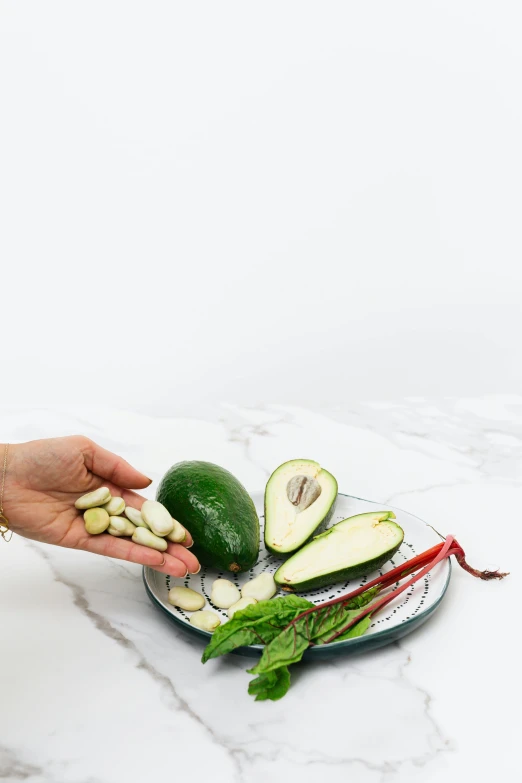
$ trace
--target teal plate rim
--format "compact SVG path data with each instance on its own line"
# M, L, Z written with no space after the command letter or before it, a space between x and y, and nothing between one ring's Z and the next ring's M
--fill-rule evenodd
M349 654L377 648L393 642L410 633L425 622L438 608L446 594L450 582L452 570L451 559L446 559L440 566L447 564L447 574L439 596L434 602L411 618L403 620L398 624L391 627L378 630L371 634L326 645L319 645L308 649L303 657L306 659L332 656L338 654ZM142 577L146 593L153 604L157 608L172 622L177 626L182 628L193 637L198 637L207 644L212 633L196 628L170 612L158 599L150 587L147 577L148 567L144 566L142 570ZM263 645L251 645L234 650L235 654L251 657L259 657L263 649ZM398 507L387 504L377 504L384 505L407 514L433 530L440 539L444 540L443 536L431 525L419 517ZM370 503L376 502L343 493L337 493L343 497Z

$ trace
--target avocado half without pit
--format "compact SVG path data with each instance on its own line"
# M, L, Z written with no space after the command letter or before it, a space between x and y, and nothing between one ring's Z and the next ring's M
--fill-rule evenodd
M320 526L325 525L330 519L333 513L337 497L338 487L336 479L315 461L300 459L296 459L283 464L274 471L267 484L265 492L265 545L268 550L277 554L289 554L294 552L306 542Z
M292 591L305 591L360 577L378 569L393 556L400 546L404 537L404 532L398 524L392 521L396 516L390 511L381 511L361 514L345 519L318 536L288 559L276 572L274 576L276 582L284 589Z

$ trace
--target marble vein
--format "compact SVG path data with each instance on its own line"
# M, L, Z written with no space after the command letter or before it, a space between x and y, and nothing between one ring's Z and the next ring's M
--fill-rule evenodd
M289 414L274 419L273 415L267 415L266 420L256 424L248 422L237 421L236 415L232 421L226 417L221 417L220 421L223 425L227 433L228 440L232 443L238 443L242 445L244 459L258 469L269 478L272 471L265 466L254 459L251 452L254 439L258 437L273 437L270 427L280 424L292 424ZM264 408L250 408L250 410L256 413L265 413ZM241 418L241 408L237 412L237 417Z
M421 695L424 707L424 717L430 725L439 745L433 751L393 761L387 761L377 764L363 758L349 757L340 759L322 753L309 756L301 750L299 754L306 756L305 764L310 765L323 764L341 766L362 765L367 771L380 773L380 781L386 781L388 776L397 774L405 764L410 763L419 766L427 765L440 754L452 750L450 739L446 738L430 712L432 697L429 692L410 682L404 673L411 660L411 654L407 654L404 662L398 666L395 675L405 688L410 688ZM244 457L269 476L271 471L257 461L253 460L251 454L253 444L256 438L271 436L271 426L282 424L292 425L292 418L289 413L275 420L265 408L255 408L256 413L266 413L266 420L253 425L249 423L229 425L228 428L230 440L242 443L244 448ZM382 502L392 504L394 497L425 492L438 488L452 487L461 484L463 480L428 485L392 495ZM270 757L276 761L283 749L290 750L299 755L296 749L284 741L279 752ZM234 751L245 756L251 762L252 754L245 754L244 748ZM416 433L420 439L425 438L425 433ZM402 650L401 644L396 642L397 649ZM259 754L265 759L267 754ZM370 677L374 680L380 677ZM297 764L302 762L297 758ZM242 411L236 411L240 415Z
M171 680L155 668L143 655L135 643L114 626L108 619L92 609L82 586L71 581L61 575L53 562L52 558L43 547L32 543L28 545L35 550L39 556L45 560L49 567L55 580L66 587L71 591L73 603L89 620L97 630L136 656L138 660L137 668L143 671L171 697L171 703L174 708L182 712L201 727L212 742L216 744L228 754L234 763L237 772L239 768L234 754L229 747L212 727L207 723L193 710L188 702L180 696Z
M240 783L247 782L251 765L259 761L275 763L283 759L299 766L323 765L344 768L363 767L367 772L378 774L379 781L386 781L388 776L396 774L405 765L409 763L419 766L427 764L446 748L436 748L433 752L377 763L366 758L333 754L327 752L307 751L285 739L264 738L256 732L256 726L249 724L254 737L237 742L222 736L213 726L203 719L179 693L171 680L148 661L135 643L117 628L104 616L93 610L82 586L64 577L54 563L52 558L42 546L29 544L48 565L55 580L70 590L74 604L89 620L97 630L137 657L137 668L145 672L161 689L163 694L169 694L172 707L181 712L203 729L208 738L226 753L234 765L236 780ZM397 666L396 675L404 685L420 693L424 704L424 715L440 740L445 746L449 744L429 713L431 696L419 687L412 685L404 675L404 671L411 659L408 654L406 661ZM27 768L28 773L24 779L34 774L29 766L19 762L21 770ZM263 750L255 750L252 746L261 743L268 746ZM379 680L381 676L363 675L368 679ZM262 721L257 725L261 730L264 725Z
M199 753L216 752L223 761L223 778L239 783L261 783L266 779L300 779L308 783L325 773L336 783L352 780L358 783L420 782L441 778L454 783L466 776L476 779L497 769L498 759L491 756L484 732L493 729L509 739L514 724L507 700L493 722L486 715L476 720L474 694L476 672L488 683L488 648L477 647L461 628L461 612L450 594L443 613L447 638L458 637L463 657L440 678L433 669L437 654L448 649L437 641L437 620L418 633L385 649L389 652L302 666L296 672L291 693L282 703L257 705L246 694L248 662L231 658L212 670L205 667L200 693L162 672L164 649L154 643L154 622L149 624L136 577L124 564L110 563L99 582L88 569L71 575L51 549L28 543L49 568L54 580L68 588L71 602L101 637L105 637L131 654L133 663L159 690L158 706L182 715L200 738ZM503 502L496 524L499 529L517 503L522 467L522 399L499 399L493 403L487 400L409 400L375 405L351 403L339 409L309 410L270 404L253 407L225 406L219 422L166 421L133 414L104 412L101 426L94 425L86 411L67 410L63 415L40 409L27 419L21 412L0 422L10 439L53 436L57 426L101 434L130 459L148 453L159 476L175 433L182 433L175 448L195 454L211 440L216 462L222 453L234 466L249 466L244 475L259 487L294 443L322 451L324 461L337 458L342 469L345 453L352 456L347 481L365 479L377 448L400 465L391 482L383 458L371 479L369 495L402 506L404 497L419 515L445 528L449 520L462 518L462 529L471 533L462 543L473 545L482 558L490 553L479 548L493 511ZM405 699L412 733L396 748L384 740L375 754L368 745L365 730L360 730L361 745L330 741L327 728L322 726L305 741L289 722L309 708L321 715L322 697L326 691L338 722L345 718L345 695L378 701L384 690L391 707ZM0 778L9 782L112 783L104 768L87 767L80 742L69 759L43 762L46 750L35 738L26 744L23 730L12 733L21 752L0 746ZM179 647L180 660L192 673L198 670L199 647L189 641ZM218 706L222 688L232 687L234 702L230 707L228 727ZM484 610L493 611L498 593L488 585L482 594ZM510 674L507 664L494 674L509 692ZM457 586L467 596L476 595L465 576ZM360 452L372 459L359 468L352 454ZM459 721L453 720L457 687L459 691ZM458 665L471 669L469 678L459 676ZM507 549L494 552L503 565ZM414 464L420 454L425 475ZM509 592L503 591L503 605L509 605ZM453 503L456 512L453 517L446 512ZM466 518L471 503L473 519ZM60 713L53 717L60 728ZM159 441L166 426L165 443ZM208 704L209 693L217 704ZM22 554L18 564L23 573ZM236 711L239 718L229 722Z
M11 782L27 780L37 775L45 778L43 768L34 764L22 761L13 751L6 747L0 746L0 780L11 781Z

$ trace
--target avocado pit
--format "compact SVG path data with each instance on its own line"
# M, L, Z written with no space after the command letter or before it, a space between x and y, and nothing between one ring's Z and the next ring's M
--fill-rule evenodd
M320 495L322 491L322 487L316 479L310 476L304 475L298 475L291 478L287 484L287 497L292 504L297 507L298 512L304 511L314 503Z

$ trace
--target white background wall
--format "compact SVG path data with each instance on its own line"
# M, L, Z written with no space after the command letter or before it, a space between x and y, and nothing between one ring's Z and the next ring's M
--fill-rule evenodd
M520 390L522 156L521 45L522 10L518 2L262 2L13 2L0 2L0 262L1 402L89 401L169 412L196 411L218 400L335 404L347 399Z

